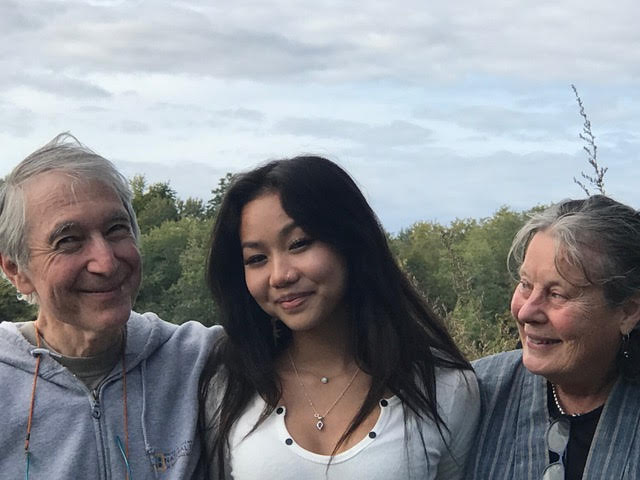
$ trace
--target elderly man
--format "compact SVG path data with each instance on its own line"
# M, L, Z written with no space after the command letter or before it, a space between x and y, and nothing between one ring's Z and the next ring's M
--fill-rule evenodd
M0 478L67 479L197 479L200 448L197 432L198 378L215 339L222 333L218 326L209 330L194 321L177 327L149 313L141 315L131 311L141 277L141 260L137 246L138 230L127 181L109 161L85 148L71 135L63 134L25 159L8 175L0 189L0 267L21 295L39 306L35 322L0 323Z

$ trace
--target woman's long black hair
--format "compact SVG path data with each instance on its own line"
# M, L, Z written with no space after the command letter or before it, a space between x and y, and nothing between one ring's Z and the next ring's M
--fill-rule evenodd
M317 156L301 156L290 159L274 161L236 177L226 193L216 220L208 259L207 282L220 311L220 321L227 333L216 346L201 379L201 418L204 434L212 451L206 452L208 466L212 465L222 479L226 470L225 455L231 429L257 393L267 405L258 424L272 412L281 397L281 386L275 367L276 360L291 342L291 331L279 322L280 335L275 338L272 318L260 308L247 289L239 233L242 209L247 203L266 192L278 193L284 210L306 234L330 245L343 256L347 265L347 291L345 296L350 316L350 345L359 367L372 377L370 389L360 409L336 446L335 451L364 420L387 390L398 396L408 411L419 417L433 418L441 432L446 426L437 411L435 384L435 367L470 369L470 365L455 345L441 320L413 287L394 259L379 221L352 178L335 163ZM215 375L223 379L224 387L215 383Z

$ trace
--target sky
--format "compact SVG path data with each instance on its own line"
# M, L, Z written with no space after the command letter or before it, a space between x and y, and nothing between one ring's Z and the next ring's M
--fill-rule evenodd
M23 158L65 130L111 161L127 176L144 175L149 183L168 181L180 198L196 197L208 200L220 177L252 168L268 160L315 153L337 162L353 176L388 231L397 232L419 221L449 222L457 218L485 218L504 205L519 210L585 194L573 179L592 172L578 135L584 126L571 85L575 83L593 127L599 164L609 168L604 177L606 194L640 208L640 27L640 2L625 0L607 2L590 0L459 0L451 2L426 2L422 0L315 1L304 0L236 1L91 0L1 0L0 9L0 177L5 175Z

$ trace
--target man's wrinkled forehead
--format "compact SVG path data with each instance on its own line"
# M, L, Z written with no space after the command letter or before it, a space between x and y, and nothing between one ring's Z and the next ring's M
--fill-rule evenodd
M114 204L110 216L115 219L130 220L128 214L114 190L98 180L77 178L63 171L51 171L35 176L23 185L25 200L25 211L27 231L27 235L45 228L49 237L56 230L63 229L67 225L91 219L91 215L84 214L85 218L75 218L73 213L78 203L87 201L93 203L106 202Z

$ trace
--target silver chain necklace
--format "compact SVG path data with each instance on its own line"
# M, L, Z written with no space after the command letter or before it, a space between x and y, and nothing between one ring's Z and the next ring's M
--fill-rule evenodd
M318 412L313 402L309 396L292 357L290 351L287 351L288 356L299 384L300 384L303 393L307 401L311 407L314 413L314 418L317 420L316 427L320 432L325 426L324 420L346 393L356 378L360 370L357 366L355 371L351 379L343 390L323 415Z
M554 401L557 408L561 415L569 416L574 417L578 417L582 415L582 413L576 413L570 414L566 412L565 411L561 406L559 402L556 390L556 386L555 384L551 384L552 388L552 392Z

